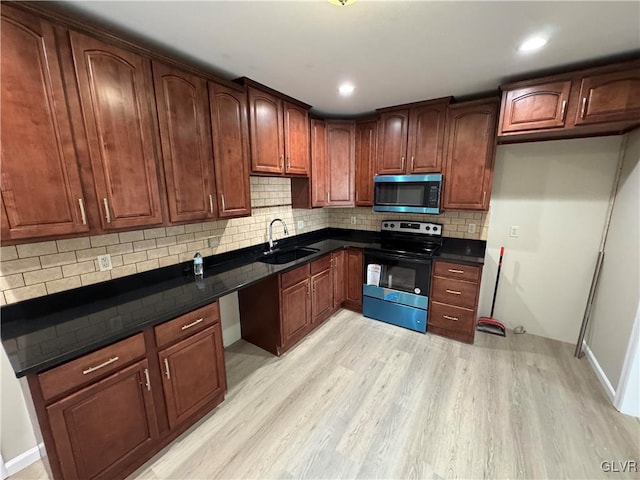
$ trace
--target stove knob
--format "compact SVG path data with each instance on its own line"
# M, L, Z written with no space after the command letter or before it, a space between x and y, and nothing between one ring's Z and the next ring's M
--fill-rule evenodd
M384 227L387 228L388 226L388 224L386 223L384 223Z
M431 230L431 228L428 224L425 228L427 231Z
M391 228L395 228L395 224L392 223L391 226Z

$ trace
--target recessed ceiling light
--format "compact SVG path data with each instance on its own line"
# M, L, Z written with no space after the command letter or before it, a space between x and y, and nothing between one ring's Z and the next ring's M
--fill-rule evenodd
M354 85L353 85L349 83L344 83L340 85L338 89L340 94L343 96L347 96L351 95L354 91L355 89Z
M328 0L331 4L339 6L348 6L353 4L358 0Z
M541 48L548 42L547 38L540 36L535 36L527 39L519 46L518 50L521 52L526 53L530 52L535 51Z

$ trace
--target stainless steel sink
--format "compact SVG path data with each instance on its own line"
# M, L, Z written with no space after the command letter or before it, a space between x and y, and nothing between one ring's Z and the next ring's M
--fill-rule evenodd
M279 265L291 262L300 259L318 252L318 249L307 247L290 247L290 248L279 250L269 254L259 259L260 262Z

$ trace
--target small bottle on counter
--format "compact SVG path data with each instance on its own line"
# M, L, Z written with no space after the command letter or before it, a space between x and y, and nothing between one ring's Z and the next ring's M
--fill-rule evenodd
M203 276L203 259L200 253L196 252L194 256L193 264L194 274L195 275L197 279L201 279Z

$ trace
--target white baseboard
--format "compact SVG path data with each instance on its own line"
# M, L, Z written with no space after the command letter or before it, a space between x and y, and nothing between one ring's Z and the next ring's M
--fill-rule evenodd
M43 448L42 443L9 460L4 464L3 475L3 480L5 474L8 476L14 475L20 471L27 467L41 458L40 453L40 448Z
M583 340L583 350L606 393L613 405L615 396L615 390L607 377L587 343Z

